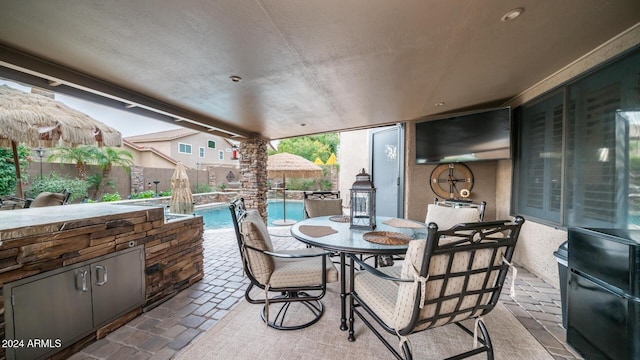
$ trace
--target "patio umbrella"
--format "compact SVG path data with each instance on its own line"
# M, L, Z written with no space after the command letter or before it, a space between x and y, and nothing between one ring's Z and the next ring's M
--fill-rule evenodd
M287 221L286 216L286 184L286 177L295 178L306 178L321 177L323 174L322 168L310 161L300 156L287 153L278 153L268 157L267 164L268 178L277 178L282 177L283 185L283 220L277 220L272 223L279 225L290 225L296 222L291 220Z
M73 147L78 145L121 146L122 141L120 132L81 112L73 109L56 100L39 94L27 93L2 85L0 89L0 147L12 147L17 179L18 197L24 197L17 149L18 142L31 147L52 147L56 146Z
M337 161L335 153L331 153L331 154L326 163L326 165L334 165L338 162Z
M181 163L179 161L171 178L171 185L172 193L169 205L171 213L182 214L189 214L193 213L194 209L192 192L191 192L189 180L185 166Z

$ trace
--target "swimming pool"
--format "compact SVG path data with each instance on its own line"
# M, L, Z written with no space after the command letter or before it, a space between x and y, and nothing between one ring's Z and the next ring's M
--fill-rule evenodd
M213 207L197 209L194 214L203 216L204 226L205 230L211 229L228 228L233 227L231 215L228 204L225 204ZM267 205L268 217L268 223L271 227L273 220L283 219L283 200L269 200ZM303 219L303 201L288 200L286 203L286 214L288 219L299 221Z

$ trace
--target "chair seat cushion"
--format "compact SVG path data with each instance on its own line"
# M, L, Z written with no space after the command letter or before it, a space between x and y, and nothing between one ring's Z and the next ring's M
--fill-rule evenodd
M272 287L294 287L322 285L322 257L318 257L302 258L284 258L274 257L274 269L270 277L269 284ZM327 258L326 265L326 282L338 282L338 272L333 263ZM277 251L278 253L299 254L315 254L324 252L320 249L314 248L282 251Z
M383 322L389 326L393 326L394 322L394 312L399 288L398 283L380 278L366 271L362 271L355 274L354 283L354 290L362 301L368 305L371 309ZM394 277L399 277L401 272L401 266L393 266L389 267L379 268L378 270Z

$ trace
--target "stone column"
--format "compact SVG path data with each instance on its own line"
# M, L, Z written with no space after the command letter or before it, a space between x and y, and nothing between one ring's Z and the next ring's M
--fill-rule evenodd
M145 191L144 176L144 167L135 165L130 167L130 172L131 184L130 193L133 194L139 192Z
M212 166L208 166L206 167L207 173L207 184L214 188L213 191L215 191L215 186L216 188L217 182L215 168Z
M240 167L239 171L240 175L240 188L239 195L244 198L247 208L256 208L260 213L263 219L267 220L267 140L260 138L251 138L241 142L239 149L240 160L239 161Z

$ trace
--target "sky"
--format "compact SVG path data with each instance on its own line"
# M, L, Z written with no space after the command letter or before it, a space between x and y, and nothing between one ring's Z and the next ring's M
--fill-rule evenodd
M55 99L74 109L82 112L120 131L123 137L127 137L161 131L181 128L180 126L149 118L111 107L72 97L64 94L56 93ZM30 87L6 80L0 78L0 85L6 85L25 92L31 92Z

